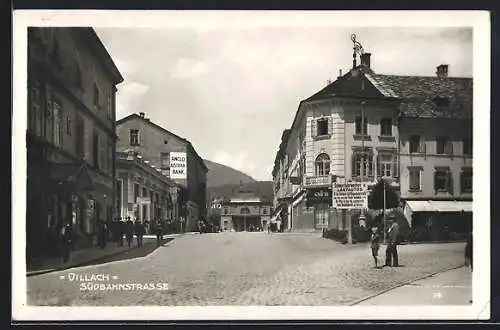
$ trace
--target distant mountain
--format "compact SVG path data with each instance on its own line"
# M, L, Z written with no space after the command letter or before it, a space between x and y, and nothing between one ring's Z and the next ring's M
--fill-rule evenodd
M273 201L273 181L256 181L254 182L245 183L241 186L245 191L249 190L254 192L256 196L260 197L271 202ZM224 197L229 198L233 196L234 192L240 188L240 183L236 184L229 184L217 187L211 187L207 188L206 196L208 201L215 197Z
M205 163L209 170L207 174L207 188L212 187L217 187L226 185L231 184L235 184L239 185L241 182L246 183L253 182L257 182L252 177L242 172L230 167L214 162L208 160L204 160Z

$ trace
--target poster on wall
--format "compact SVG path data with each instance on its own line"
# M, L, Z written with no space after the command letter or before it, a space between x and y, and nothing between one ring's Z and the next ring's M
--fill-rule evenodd
M187 177L187 157L185 152L171 152L170 155L170 178L173 179L186 179Z
M363 183L355 182L350 182L346 183L334 183L332 189L333 197L332 204L334 208L341 209L362 209L367 208L368 204L368 196L367 185Z

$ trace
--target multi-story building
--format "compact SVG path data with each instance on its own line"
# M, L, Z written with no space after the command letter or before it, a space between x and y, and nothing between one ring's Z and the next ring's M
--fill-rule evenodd
M93 241L99 221L107 221L113 218L115 162L115 103L116 85L124 80L94 30L90 28L28 28L28 118L27 141L27 249L33 254L44 251L50 242L46 241L47 234L57 227L67 222L73 225L75 247L89 244Z
M162 173L182 187L178 195L172 197L179 201L181 207L176 214L175 220L185 220L184 229L189 230L196 230L198 221L206 217L206 186L208 169L202 159L189 141L171 132L152 122L142 112L138 114L132 114L117 121L117 132L119 139L117 143L117 151L122 152L135 151L151 164L161 169Z
M271 208L272 210L271 202L267 201L260 197L256 196L255 192L243 189L241 186L233 195L231 198L221 201L220 229L224 231L235 231L264 230L270 223Z
M384 90L379 77L370 68L370 53L365 53L361 59L361 64L315 94L301 102L297 111L287 140L282 164L275 169L274 173L284 172L283 177L287 177L286 183L281 183L279 194L283 194L289 199L286 223L289 230L303 230L329 228L346 228L345 214L332 208L332 183L338 181L362 181L370 187L374 185L379 177L385 177L397 191L398 187L398 163L397 159L398 141L397 119L398 113L398 96Z
M414 228L418 229L420 239L435 239L439 237L467 234L472 228L472 144L472 88L473 80L469 78L454 78L448 76L448 66L440 65L437 69L437 77L386 77L385 81L394 91L404 99L400 106L400 117L399 122L400 142L401 197L405 202L405 213Z
M332 208L331 186L334 181L361 181L367 184L369 191L382 177L406 205L406 215L411 224L411 213L423 213L425 219L444 217L448 214L455 218L458 212L467 220L472 208L472 78L448 78L446 65L439 65L436 77L400 76L376 74L370 67L370 53L363 53L360 64L317 93L301 102L289 133L283 136L273 171L275 186L275 204L280 200L287 201L276 210L277 215L287 207L287 228L292 230L330 228L345 229L347 224L345 214ZM448 220L446 227L464 230L468 222L457 222L453 225Z
M139 155L132 151L128 153L117 153L116 162L116 175L117 179L116 198L116 214L123 219L128 217L150 223L155 220L160 219L164 221L172 219L174 215L174 205L170 191L177 186L173 181L161 173L161 169L149 164L147 160L142 159Z

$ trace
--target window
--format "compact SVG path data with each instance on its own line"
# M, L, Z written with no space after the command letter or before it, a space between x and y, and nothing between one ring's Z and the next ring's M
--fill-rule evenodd
M140 188L138 183L134 183L134 203L137 203L137 199L139 196L139 190Z
M445 153L446 143L446 138L441 136L442 137L437 137L436 142L436 153L439 154L443 154Z
M75 130L76 134L75 143L75 148L76 156L77 154L80 158L84 158L85 153L84 136L84 122L81 116L77 115L76 120L76 125Z
M121 206L122 202L121 198L122 192L122 182L121 180L117 180L116 183L116 215L119 216L121 215Z
M472 155L473 151L473 147L472 140L471 138L467 138L462 141L463 151L463 155Z
M140 144L140 139L139 130L137 129L131 129L129 134L130 138L129 138L131 147L132 146L139 146Z
M42 99L40 90L38 86L32 86L30 90L29 118L28 128L39 135L41 135L41 117Z
M379 154L378 157L379 162L378 165L378 176L381 177L392 177L394 173L393 174L394 160L394 155L390 154Z
M243 214L250 214L250 209L246 207L242 207L244 208L241 208L240 213Z
M328 135L329 133L328 126L329 122L328 118L322 118L324 119L319 119L317 122L317 136L321 136Z
M324 154L321 154L317 157L315 162L316 176L326 176L330 174L330 159L328 155L323 153Z
M445 192L450 190L451 186L451 173L448 168L437 168L435 172L434 183L435 191L438 192Z
M99 149L99 137L98 135L94 133L93 140L93 163L95 167L99 168L99 154L100 156Z
M93 94L93 104L96 108L100 108L100 92L98 87L97 84L94 83Z
M142 197L147 197L147 190L144 186L142 189Z
M421 191L421 179L420 181L421 175L421 168L411 167L408 168L409 172L409 190L412 191Z
M108 141L107 151L108 167L108 174L112 175L113 169L113 143Z
M390 118L383 118L382 120L381 118L380 124L381 136L392 136L392 119Z
M362 118L361 116L357 116L355 119L355 134L360 135L367 135L367 125L368 121L367 119L365 115L364 119L362 124ZM363 125L363 131L361 128Z
M224 213L226 216L229 212L227 208L224 209Z
M263 214L267 214L267 210L265 207L263 210Z
M472 168L464 168L461 174L461 193L472 193L473 189L473 185Z
M409 145L410 153L418 153L422 152L421 147L420 140L420 136L416 135L411 135L410 138Z
M326 205L317 205L314 210L315 216L315 226L317 229L322 228L328 227L329 221L329 207Z
M53 122L53 141L54 145L58 146L62 146L63 144L63 125L62 116L63 118L61 102L55 98L52 100Z
M67 126L66 124L67 130L67 135L70 136L71 136L71 129L72 131L71 124L71 119L69 115L67 117Z
M352 176L355 177L361 177L362 175L363 174L364 177L369 176L373 176L373 155L366 153L358 152L353 154L353 159ZM361 170L363 166L363 173L362 172L361 174Z
M161 157L160 155L161 161L161 169L164 170L168 169L169 167L169 153L161 153Z

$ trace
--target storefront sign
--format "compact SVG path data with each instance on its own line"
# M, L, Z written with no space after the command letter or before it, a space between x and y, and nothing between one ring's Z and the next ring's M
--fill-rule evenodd
M170 178L173 179L186 179L187 177L187 157L185 152L171 152L170 155Z
M332 191L333 193L333 207L339 209L358 209L367 208L368 200L368 196L367 185L363 183L353 182L349 182L344 184L334 183Z
M305 205L310 206L318 204L330 204L332 200L332 193L330 189L326 188L318 188L314 189L308 189L307 192L307 201Z
M140 204L151 204L151 199L148 197L137 197L137 203Z

